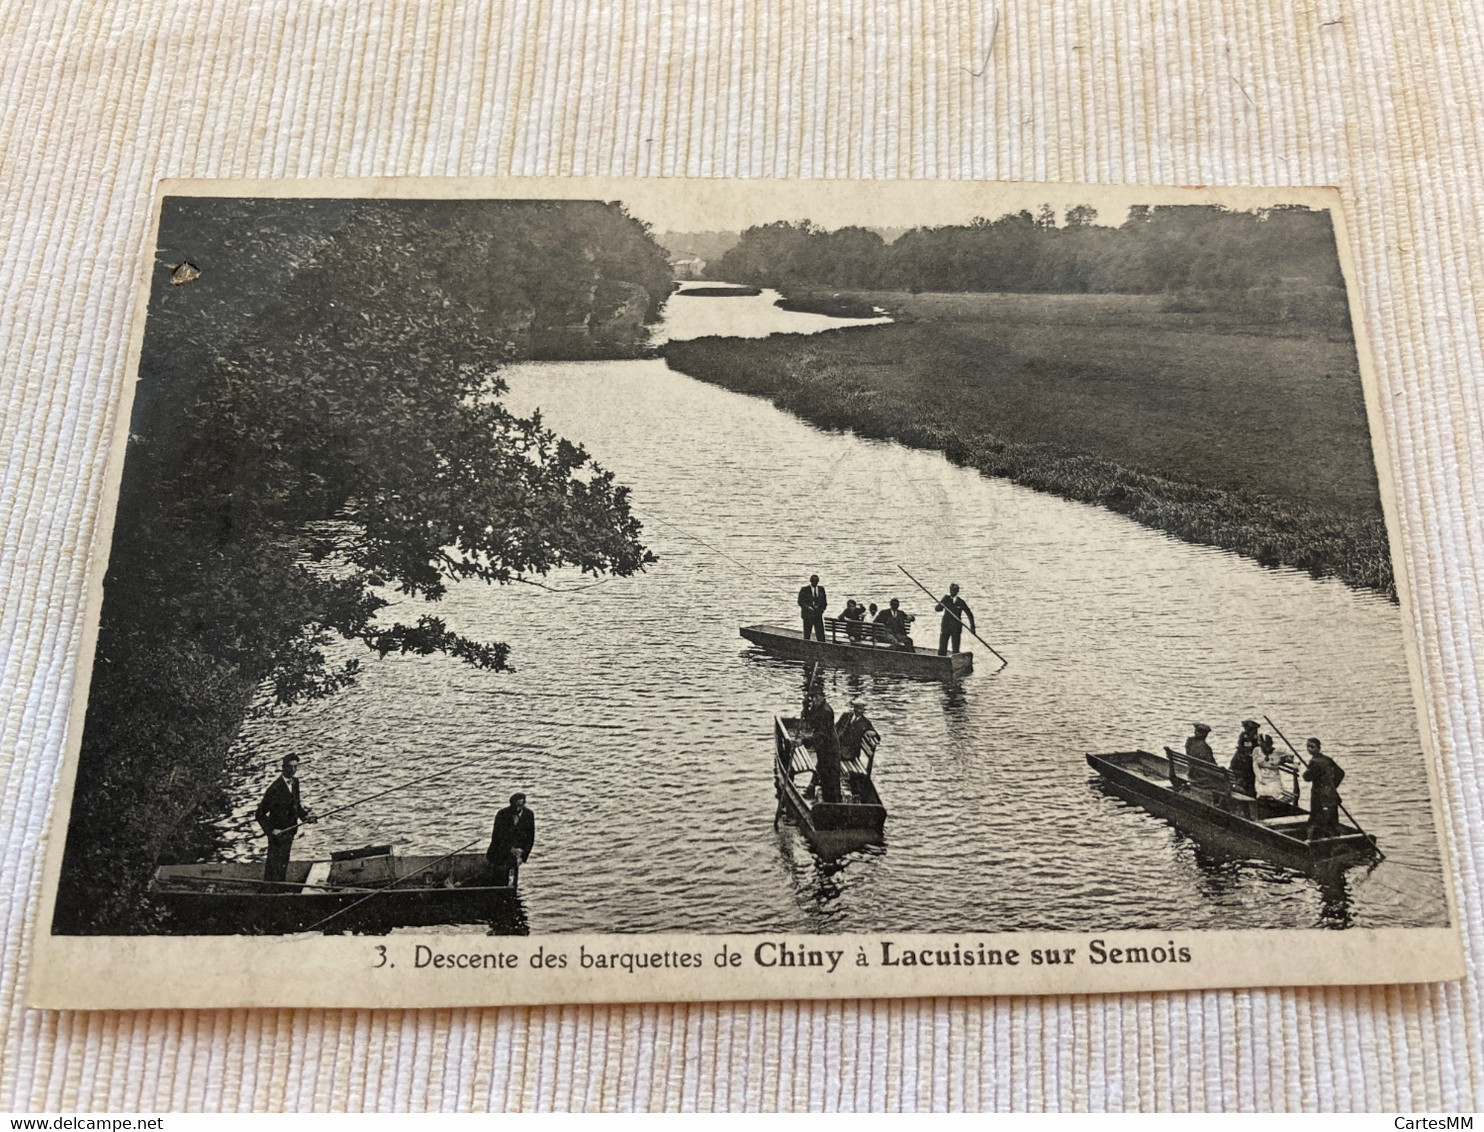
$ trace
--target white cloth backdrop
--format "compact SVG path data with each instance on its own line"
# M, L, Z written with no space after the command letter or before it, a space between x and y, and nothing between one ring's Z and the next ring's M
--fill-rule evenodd
M1481 747L1484 737L1475 643L1484 641L1484 428L1478 284L1484 204L1484 8L1465 0L1078 0L885 0L458 2L17 0L0 6L0 492L0 751L4 757L0 1108L19 1110L498 1108L1478 1108L1484 1093ZM933 177L1221 184L1335 184L1345 189L1398 478L1436 740L1446 764L1445 812L1458 874L1472 978L1450 985L1023 999L380 1012L48 1013L21 1006L47 824L82 625L80 607L153 189L158 178L514 174Z

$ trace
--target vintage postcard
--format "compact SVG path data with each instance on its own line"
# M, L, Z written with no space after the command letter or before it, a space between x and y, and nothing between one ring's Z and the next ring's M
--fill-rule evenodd
M185 182L162 185L134 335L136 367L115 450L28 996L47 1007L370 1006L1023 993L1440 980L1463 974L1450 876L1378 407L1336 191L930 182L559 181Z

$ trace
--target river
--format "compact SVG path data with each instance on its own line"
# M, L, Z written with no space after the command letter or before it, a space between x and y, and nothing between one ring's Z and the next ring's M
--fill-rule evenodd
M482 849L494 811L518 788L537 816L537 848L522 876L522 917L497 931L905 931L1434 925L1447 922L1443 884L1397 606L1339 584L1176 541L1115 514L983 477L934 453L817 429L760 400L707 385L647 360L519 364L506 370L511 408L534 410L628 484L658 564L630 580L553 576L548 588L459 584L434 611L465 635L510 642L514 674L481 673L449 658L364 657L360 683L329 699L248 723L241 741L264 769L234 789L238 815L250 813L281 753L301 752L305 800L322 811L417 775L448 768L447 776L304 829L295 856L390 840L409 852L447 852L474 838ZM976 645L976 671L956 684L830 671L825 691L837 709L859 696L883 735L875 778L890 812L884 842L827 861L788 827L773 827L771 717L798 709L803 673L738 638L739 624L797 624L796 589L818 571L838 612L847 597L881 603L894 596L919 616L918 641L937 636L931 605L898 571L899 563L933 585L960 582L984 636L1011 661L1003 671ZM1199 718L1224 763L1245 719L1266 712L1297 742L1317 734L1346 770L1345 803L1387 851L1383 863L1320 882L1264 863L1216 858L1163 821L1102 791L1083 754L1180 744ZM768 291L755 298L672 297L657 341L709 334L811 333L849 321L777 310ZM404 599L382 616L415 619L421 604ZM242 841L232 851L256 857L262 845Z

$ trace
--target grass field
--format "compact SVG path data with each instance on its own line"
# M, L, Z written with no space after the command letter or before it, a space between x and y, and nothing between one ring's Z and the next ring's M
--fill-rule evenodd
M758 340L703 339L666 346L671 367L705 380L766 397L816 423L942 450L955 460L1066 497L1099 503L1188 540L1232 549L1269 563L1290 564L1390 594L1393 583L1353 342L1332 332L1267 324L1247 326L1221 312L1174 313L1159 296L841 293L883 307L902 321L892 325Z

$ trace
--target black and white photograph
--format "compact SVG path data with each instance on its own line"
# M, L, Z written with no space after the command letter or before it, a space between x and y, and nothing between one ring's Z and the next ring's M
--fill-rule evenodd
M568 180L561 183L176 183L162 186L136 330L137 374L124 408L52 846L33 995L55 1004L276 1004L269 975L306 947L357 960L309 962L289 976L290 1005L954 993L1424 980L1462 972L1394 512L1394 487L1350 286L1338 195L1322 190L1215 190L953 182L905 184ZM148 988L79 957L153 952L174 972ZM193 998L198 957L229 941L234 965ZM474 980L420 991L417 972ZM537 985L496 978L506 955Z

